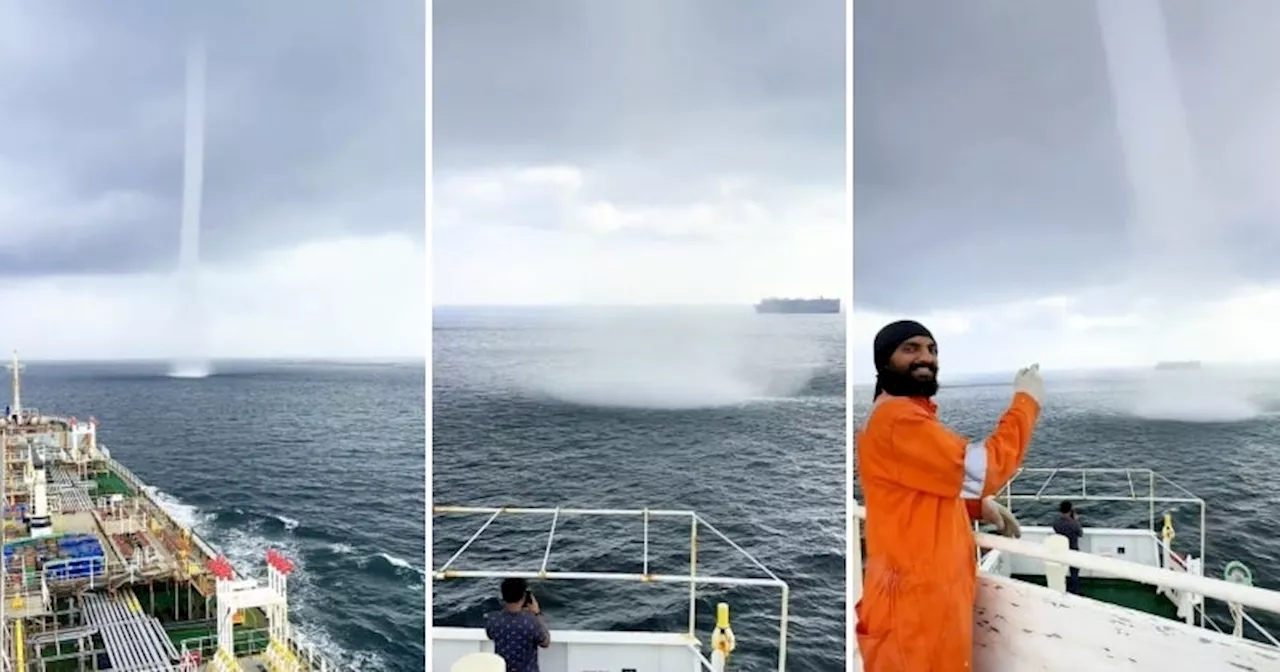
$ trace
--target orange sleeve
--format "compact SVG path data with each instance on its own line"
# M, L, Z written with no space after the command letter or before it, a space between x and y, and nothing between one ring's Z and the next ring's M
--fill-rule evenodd
M970 442L946 427L934 417L920 409L906 407L892 422L890 442L893 447L894 480L904 487L944 497L955 497L977 500L995 493L1008 482L1022 462L1030 442L1040 406L1029 396L1019 393L999 421L993 433L984 441Z
M1010 406L1002 416L992 434L983 444L983 466L980 492L975 497L967 487L965 495L980 499L993 495L1006 485L1021 465L1031 442L1040 407L1038 403L1029 395L1020 392L1015 394ZM966 477L969 471L966 467Z

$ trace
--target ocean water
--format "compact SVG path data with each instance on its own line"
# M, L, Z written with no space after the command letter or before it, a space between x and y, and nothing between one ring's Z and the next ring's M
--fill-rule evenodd
M1153 469L1176 485L1157 483L1155 497L1187 497L1175 485L1206 501L1206 575L1221 577L1226 562L1242 561L1252 569L1255 585L1280 590L1280 547L1275 513L1280 502L1280 371L1238 370L1208 367L1200 371L1124 371L1065 374L1046 373L1046 396L1039 424L1025 462L1025 467ZM937 397L941 420L966 436L986 436L1012 396L1010 375L943 388ZM1150 524L1146 479L1134 477L1140 502L1075 502L1084 525L1142 527ZM1198 504L1157 504L1155 528L1159 531L1164 510L1174 513L1176 551L1199 556L1200 528ZM1044 493L1047 503L1017 504L1014 510L1024 524L1049 524L1059 500L1081 492L1081 478L1056 476ZM1128 496L1130 491L1126 475L1088 476L1085 486L1090 495ZM858 386L854 393L854 419L859 423L869 411L872 390ZM1045 479L1016 479L1014 493L1035 494ZM1275 634L1280 634L1280 619L1262 612L1249 613ZM1210 600L1210 614L1223 627L1230 623L1225 605ZM862 497L855 477L855 497ZM946 384L945 363L940 379Z
M433 339L433 500L447 504L693 509L790 584L792 590L788 669L798 672L845 669L845 439L844 317L756 315L747 309L435 310ZM685 585L547 581L533 583L552 629L629 629L679 632L687 629L689 594ZM642 520L561 519L548 562L550 570L640 572L642 565ZM702 585L697 594L697 633L706 640L714 623L715 602L729 602L738 643L734 669L769 669L776 662L779 590L768 587L726 589ZM497 519L455 563L454 569L535 570L541 565L551 521L549 517ZM442 581L432 585L435 624L480 627L486 612L499 608L497 579ZM651 523L651 572L688 574L689 522L655 522ZM444 563L486 519L484 515L433 517L433 567ZM704 530L699 536L699 573L757 577L749 564Z
M25 407L99 420L99 441L148 484L176 517L191 524L243 572L265 577L265 549L280 548L299 567L290 577L291 620L309 639L354 670L421 671L424 654L424 425L425 370L422 363L373 365L230 362L215 365L216 375L202 379L169 378L167 363L77 364L29 362L24 373L23 402Z

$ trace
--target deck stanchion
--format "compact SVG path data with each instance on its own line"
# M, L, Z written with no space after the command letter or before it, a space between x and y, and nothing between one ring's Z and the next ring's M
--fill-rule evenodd
M781 600L779 634L779 643L778 672L785 672L787 652L790 589L788 585L783 584L781 588Z
M689 612L689 621L688 626L690 638L696 637L696 606L697 556L697 543L698 521L697 516L691 516L690 551Z
M1154 531L1155 515L1155 472L1148 470L1149 480L1149 489L1148 493L1149 513L1149 525L1148 529Z
M649 509L645 508L643 512L643 554L642 573L647 576L649 573L649 521L650 523Z

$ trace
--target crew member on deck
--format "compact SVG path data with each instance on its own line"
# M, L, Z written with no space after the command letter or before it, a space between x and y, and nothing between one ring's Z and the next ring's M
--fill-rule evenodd
M991 497L1011 478L1026 454L1038 416L1043 388L1037 365L1017 372L1013 400L989 439L971 442L946 428L936 417L937 345L931 333L917 322L899 321L884 327L875 337L876 397L870 413L857 435L858 472L866 507L866 560L862 598L856 607L858 644L865 672L967 672L971 668L976 570L976 552L971 525L973 519L992 523L1002 535L1020 536L1016 519Z
M1068 539L1070 550L1079 551L1079 542L1083 535L1083 528L1070 501L1062 501L1059 507L1060 514L1055 520L1052 526L1055 533L1063 536ZM1076 567L1070 567L1066 587L1068 592L1075 594L1080 594L1080 570Z
M501 584L501 592L504 603L504 610L489 615L485 628L486 634L494 643L494 652L505 660L507 672L539 672L538 659L538 648L550 647L550 635L542 616L540 606L532 593L528 590L526 580L518 578L507 578Z

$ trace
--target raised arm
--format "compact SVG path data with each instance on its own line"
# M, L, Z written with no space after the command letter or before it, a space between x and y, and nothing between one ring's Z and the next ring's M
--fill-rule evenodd
M549 630L540 611L533 615L535 625L534 638L538 646L542 648L549 648L551 643Z
M1037 402L1028 394L1018 393L990 436L982 441L969 441L947 428L933 416L922 409L904 404L890 421L888 441L872 444L890 447L892 455L868 456L880 466L874 471L880 476L908 488L940 496L979 500L998 491L1013 475L1025 456L1039 410ZM971 514L980 513L976 503L967 505Z
M544 649L550 647L550 634L542 614L540 604L535 596L531 592L527 594L526 608L527 612L531 615L534 626L530 632L531 637L536 644Z
M1010 406L1001 417L993 433L981 444L980 450L973 443L966 445L966 498L980 499L996 493L1006 485L1023 462L1032 438L1040 407L1033 397L1023 392L1015 394ZM972 467L969 460L970 449L975 456Z

